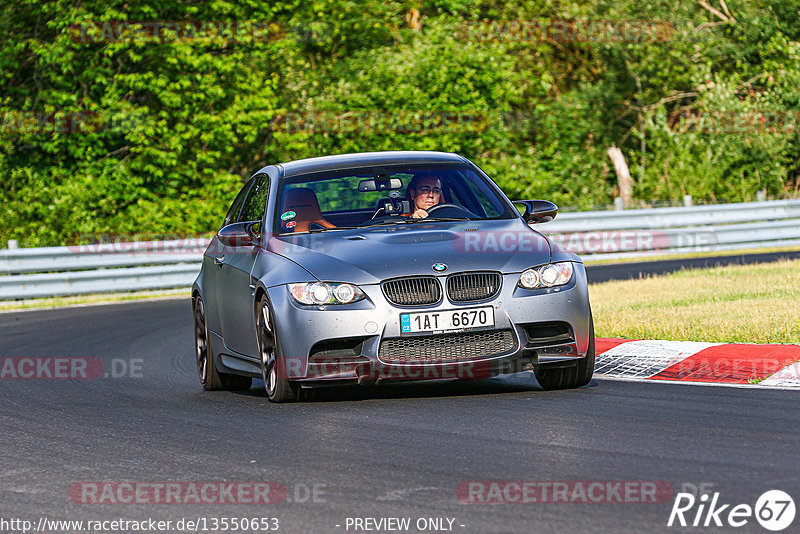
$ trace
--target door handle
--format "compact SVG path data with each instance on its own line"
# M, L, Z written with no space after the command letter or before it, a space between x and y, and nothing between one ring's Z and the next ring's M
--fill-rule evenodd
M223 265L224 259L224 255L220 255L222 256L215 257L214 260L215 265L217 265L220 269Z

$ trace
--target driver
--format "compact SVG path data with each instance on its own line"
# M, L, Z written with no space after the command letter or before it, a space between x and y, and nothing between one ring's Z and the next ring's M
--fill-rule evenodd
M423 175L416 175L411 181L407 189L407 197L411 204L411 208L412 212L410 216L413 218L428 218L428 211L434 206L442 202L442 193L441 180L435 176L428 173Z

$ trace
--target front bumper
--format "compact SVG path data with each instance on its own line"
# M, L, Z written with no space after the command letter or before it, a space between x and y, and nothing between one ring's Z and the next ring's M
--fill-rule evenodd
M410 308L396 306L386 300L379 285L360 286L368 298L349 305L305 306L295 303L289 296L286 285L269 288L269 295L274 311L288 378L302 382L343 381L376 382L390 380L417 380L451 378L483 378L505 373L524 371L538 365L561 365L585 357L589 346L590 326L590 310L585 270L582 264L576 263L572 280L564 286L549 289L527 290L517 286L519 274L503 275L500 292L493 298L485 301L464 303L452 303L446 297L437 305ZM463 357L453 358L452 354L431 360L386 361L386 351L381 352L381 342L400 339L407 344L421 339L448 336L470 338L468 334L443 334L416 337L400 334L400 313L425 311L446 311L492 305L494 309L495 326L490 330L474 331L474 334L504 332L503 344L489 355L472 353Z

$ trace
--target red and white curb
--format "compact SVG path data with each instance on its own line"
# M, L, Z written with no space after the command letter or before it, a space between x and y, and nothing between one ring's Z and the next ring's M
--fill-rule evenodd
M730 344L683 341L633 340L610 338L597 338L595 374L601 377L636 380L654 380L739 385L752 385L782 388L800 388L800 345L780 345Z

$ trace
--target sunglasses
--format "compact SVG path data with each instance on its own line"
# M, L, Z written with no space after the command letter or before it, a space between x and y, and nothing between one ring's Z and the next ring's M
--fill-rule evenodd
M429 186L423 186L418 189L418 190L420 194L427 195L432 193L437 196L441 194L441 189L437 187L432 188Z

